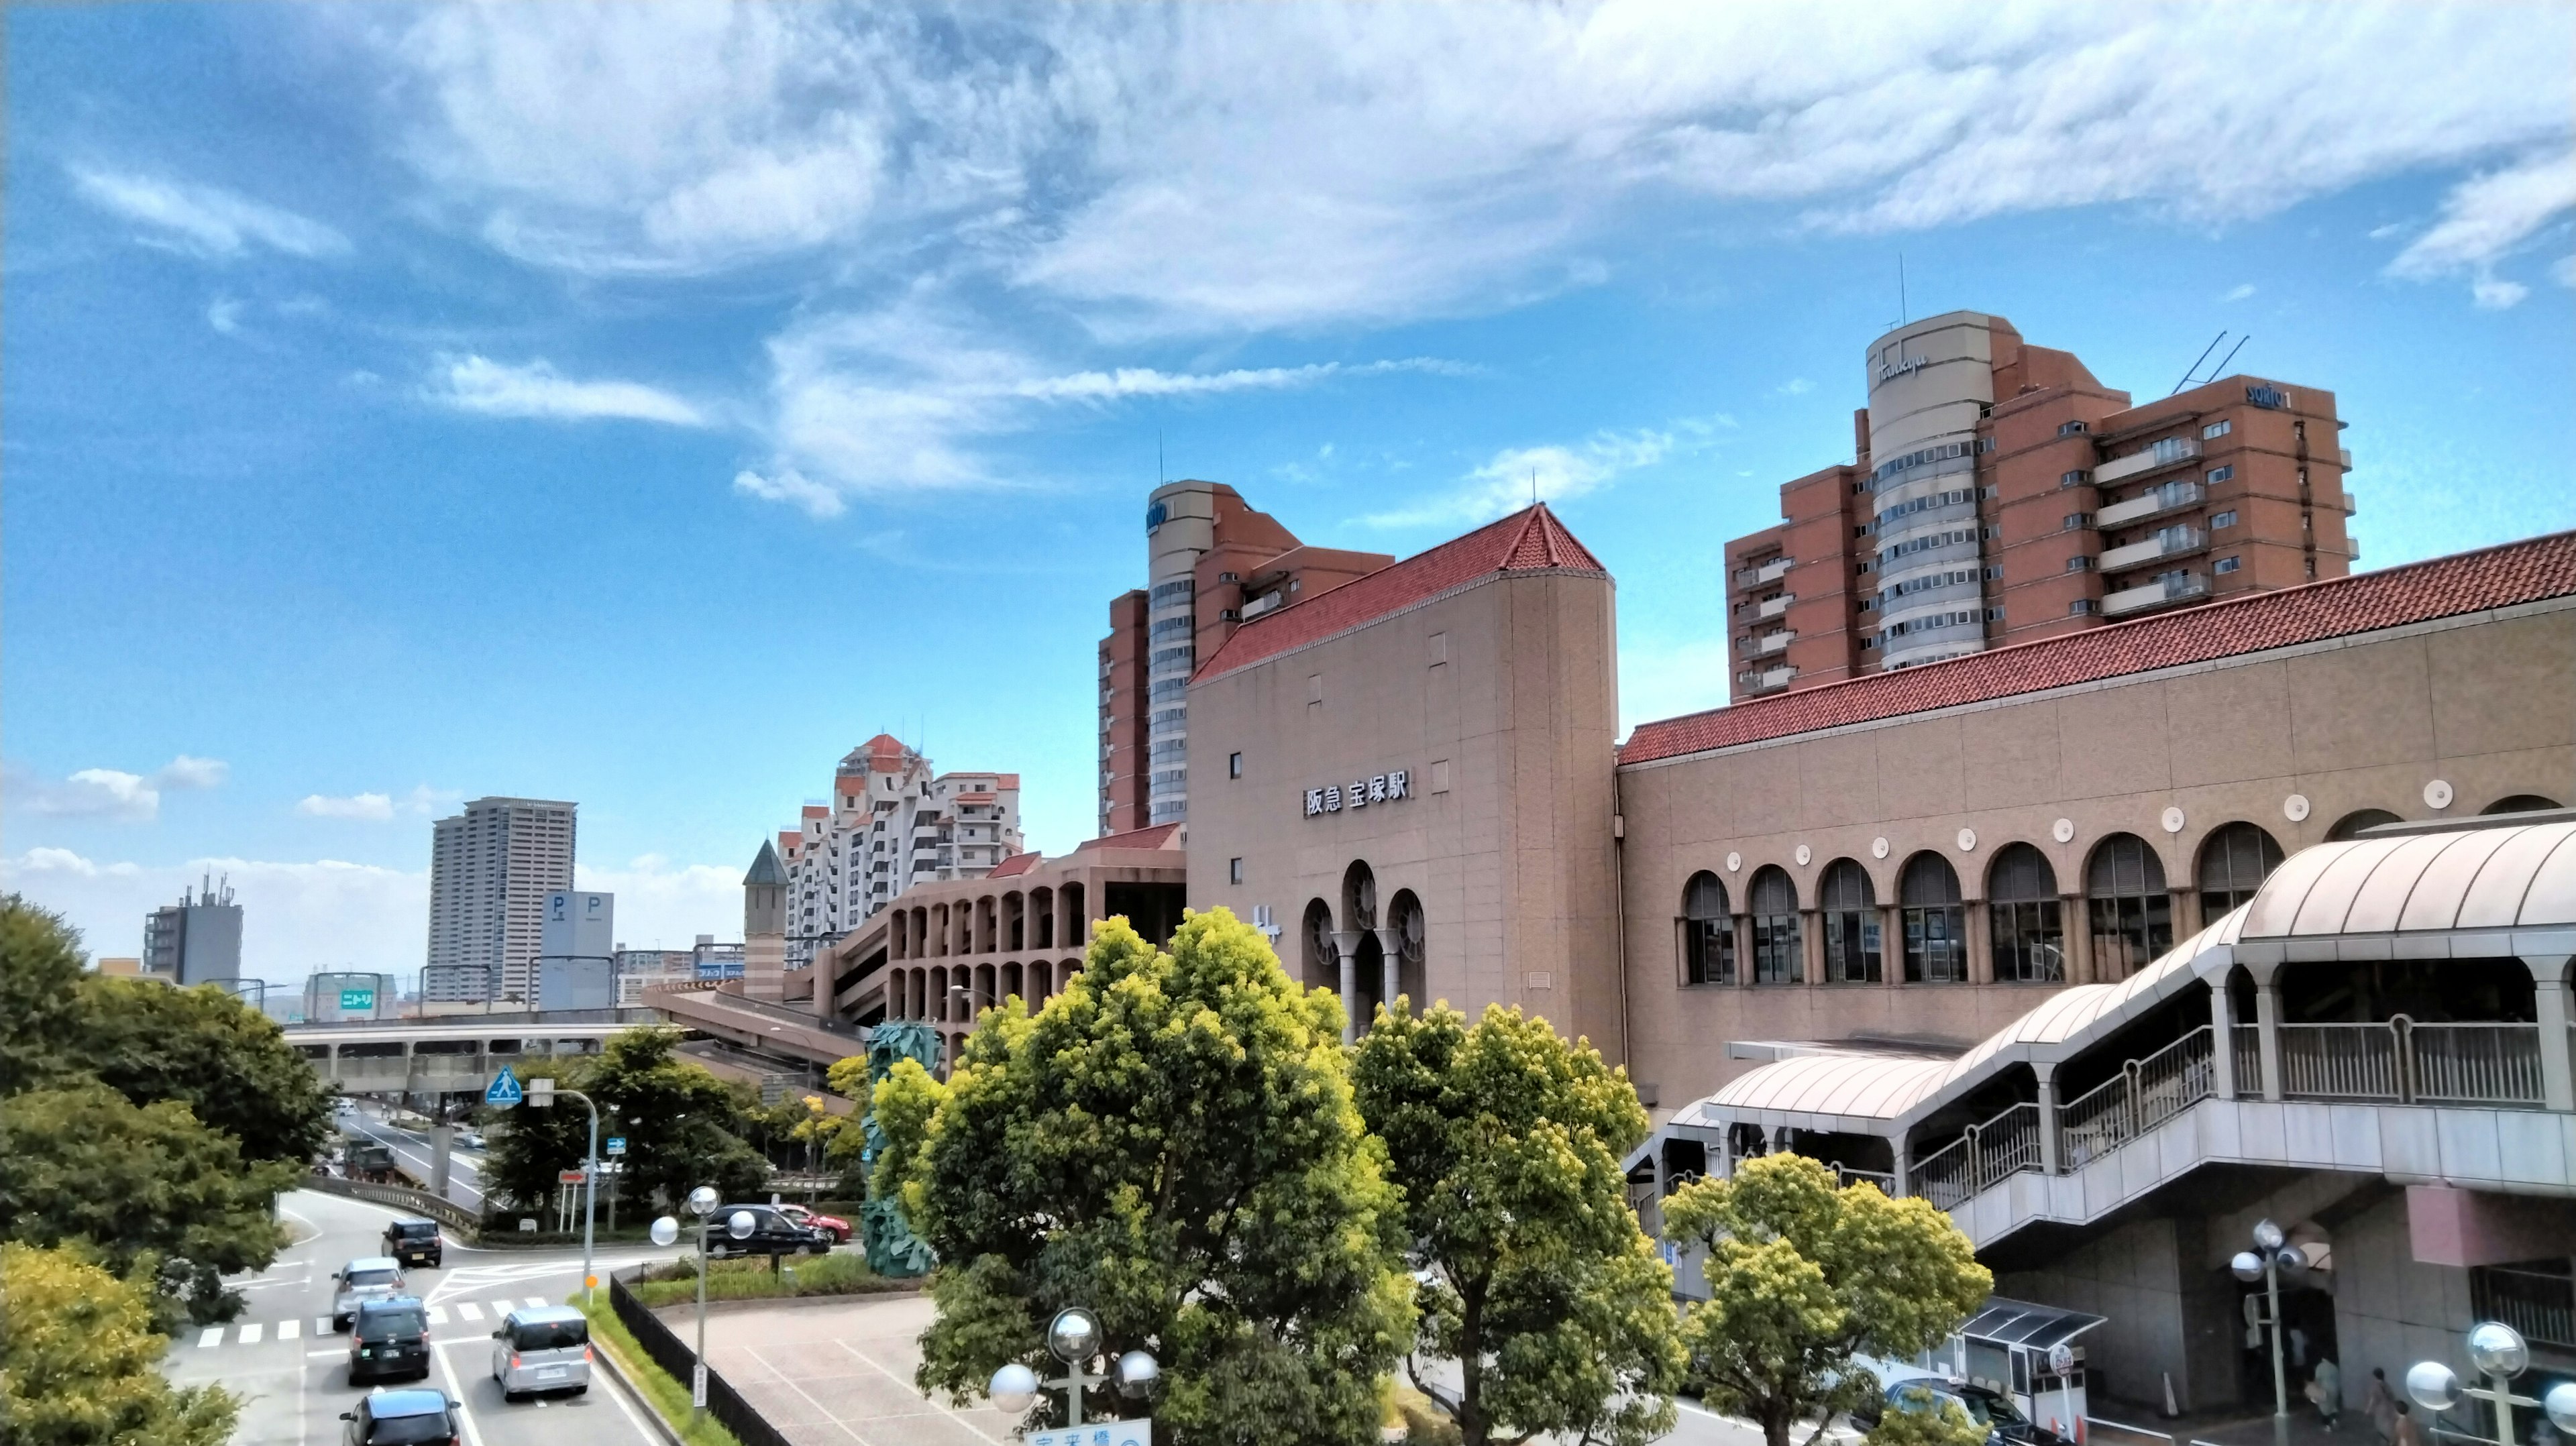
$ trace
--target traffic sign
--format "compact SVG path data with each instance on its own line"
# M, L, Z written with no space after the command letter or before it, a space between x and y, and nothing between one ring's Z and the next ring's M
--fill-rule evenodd
M519 1105L524 1097L524 1092L513 1070L505 1065L493 1078L485 1093L485 1100L488 1105L505 1108Z
M1026 1438L1027 1446L1149 1446L1151 1435L1151 1420L1089 1422L1079 1427L1066 1427L1030 1432Z
M558 1179L560 1184L575 1185L583 1183L585 1178L584 1171L577 1169L559 1171Z
M605 1153L611 1156L623 1155L626 1151L626 1138L613 1136L607 1139L605 1143Z
M372 1011L375 1007L376 992L371 988L344 988L339 993L339 1007L344 1011Z

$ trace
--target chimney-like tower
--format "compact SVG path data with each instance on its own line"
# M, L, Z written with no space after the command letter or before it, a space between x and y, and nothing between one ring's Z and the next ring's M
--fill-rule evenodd
M747 998L775 1001L783 999L785 952L785 874L772 844L765 840L744 880L745 900L744 931L744 992Z

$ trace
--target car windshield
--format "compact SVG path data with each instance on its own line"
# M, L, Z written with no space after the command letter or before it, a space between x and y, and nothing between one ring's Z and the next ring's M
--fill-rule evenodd
M364 1312L357 1321L356 1334L361 1341L384 1341L402 1337L416 1337L425 1333L426 1324L423 1312L415 1308Z
M514 1347L523 1352L575 1348L587 1344L587 1322L582 1320L523 1322L515 1327L511 1339Z
M434 1238L438 1232L435 1224L428 1222L399 1222L391 1227L393 1235L397 1238L407 1240L422 1240Z
M2025 1424L2024 1418L2007 1398L1985 1391L1972 1389L1964 1393L1967 1407L1972 1417L1982 1424L2012 1426Z
M379 1418L372 1422L367 1439L374 1446L409 1446L449 1440L453 1436L443 1411L413 1415Z
M388 1269L361 1269L348 1272L347 1285L351 1288L391 1287L398 1281L398 1272Z

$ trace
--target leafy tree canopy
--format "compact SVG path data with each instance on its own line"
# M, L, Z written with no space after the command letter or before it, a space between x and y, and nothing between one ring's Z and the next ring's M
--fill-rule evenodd
M71 1071L70 1044L77 1032L78 986L83 969L79 937L60 917L13 894L0 896L0 1095L16 1094Z
M1873 1446L1985 1446L1990 1429L1974 1420L1957 1400L1926 1388L1902 1390L1866 1438Z
M698 1184L714 1184L729 1200L755 1193L767 1178L767 1163L738 1136L742 1106L732 1090L709 1070L676 1054L679 1031L653 1025L625 1031L609 1039L599 1055L530 1063L526 1078L555 1078L559 1088L585 1091L599 1107L601 1140L620 1133L627 1138L627 1189L643 1195L660 1190L666 1200L680 1200ZM524 1209L552 1199L559 1171L581 1167L588 1144L589 1114L578 1101L567 1099L546 1110L521 1105L498 1114L487 1176Z
M82 980L78 1065L138 1103L173 1100L185 1103L203 1124L234 1134L248 1159L305 1162L321 1151L331 1136L331 1089L285 1039L278 1024L230 993L208 986L180 989L156 981L91 976Z
M0 1204L0 1234L47 1248L71 1240L91 1241L114 1267L125 1269L147 1252L227 1273L267 1267L286 1241L270 1212L274 1196L299 1180L303 1168L288 1162L244 1162L232 1137L206 1127L176 1100L138 1107L120 1093L93 1081L65 1088L30 1091L0 1099Z
M1827 1167L1803 1156L1778 1154L1745 1161L1731 1178L1694 1181L1663 1202L1667 1239L1699 1248L1712 1297L1685 1315L1682 1330L1693 1373L1712 1408L1749 1417L1762 1427L1768 1446L1786 1446L1795 1423L1812 1420L1819 1436L1831 1414L1848 1410L1878 1388L1870 1372L1852 1366L1855 1352L1902 1359L1932 1347L1964 1321L1992 1290L1991 1274L1976 1262L1969 1241L1945 1215L1920 1198L1892 1200L1866 1181L1840 1190Z
M1362 1116L1390 1153L1392 1179L1402 1188L1410 1260L1422 1273L1417 1351L1459 1363L1462 1385L1457 1421L1466 1446L1525 1441L1537 1434L1638 1446L1669 1431L1677 1418L1671 1397L1685 1364L1671 1301L1671 1273L1629 1209L1619 1159L1646 1136L1648 1120L1623 1072L1609 1069L1586 1041L1565 1042L1546 1021L1491 1005L1475 1026L1444 1005L1416 1018L1401 997L1358 1043L1354 1091Z
M899 1181L908 1218L944 1261L931 1287L938 1317L924 1336L920 1386L962 1398L981 1391L993 1369L1013 1360L1052 1369L1042 1332L1059 1308L1082 1303L1100 1315L1107 1354L1148 1348L1165 1367L1156 1430L1172 1442L1288 1446L1376 1440L1380 1421L1378 1386L1412 1332L1409 1281L1400 1269L1400 1204L1351 1098L1340 1006L1323 990L1301 995L1258 932L1221 910L1191 916L1161 953L1118 918L1097 926L1085 969L1036 1016L989 1010L943 1086L908 1059L877 1085L873 1103L889 1147L878 1159L880 1193ZM1117 1402L1101 1390L1084 1407L1105 1417ZM1042 1397L1039 1418L1053 1420L1061 1400Z
M75 1246L48 1250L10 1242L0 1246L0 1297L7 1301L8 1329L0 1335L0 1419L13 1446L223 1446L233 1430L239 1402L217 1386L173 1388L158 1370L167 1339L153 1330L148 1292L111 1274Z

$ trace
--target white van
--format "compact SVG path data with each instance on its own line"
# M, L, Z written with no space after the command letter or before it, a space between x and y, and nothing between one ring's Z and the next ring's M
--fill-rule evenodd
M530 1394L563 1391L579 1394L587 1391L591 1357L587 1319L577 1310L566 1305L513 1310L493 1334L492 1375L501 1387L504 1401L517 1401Z

